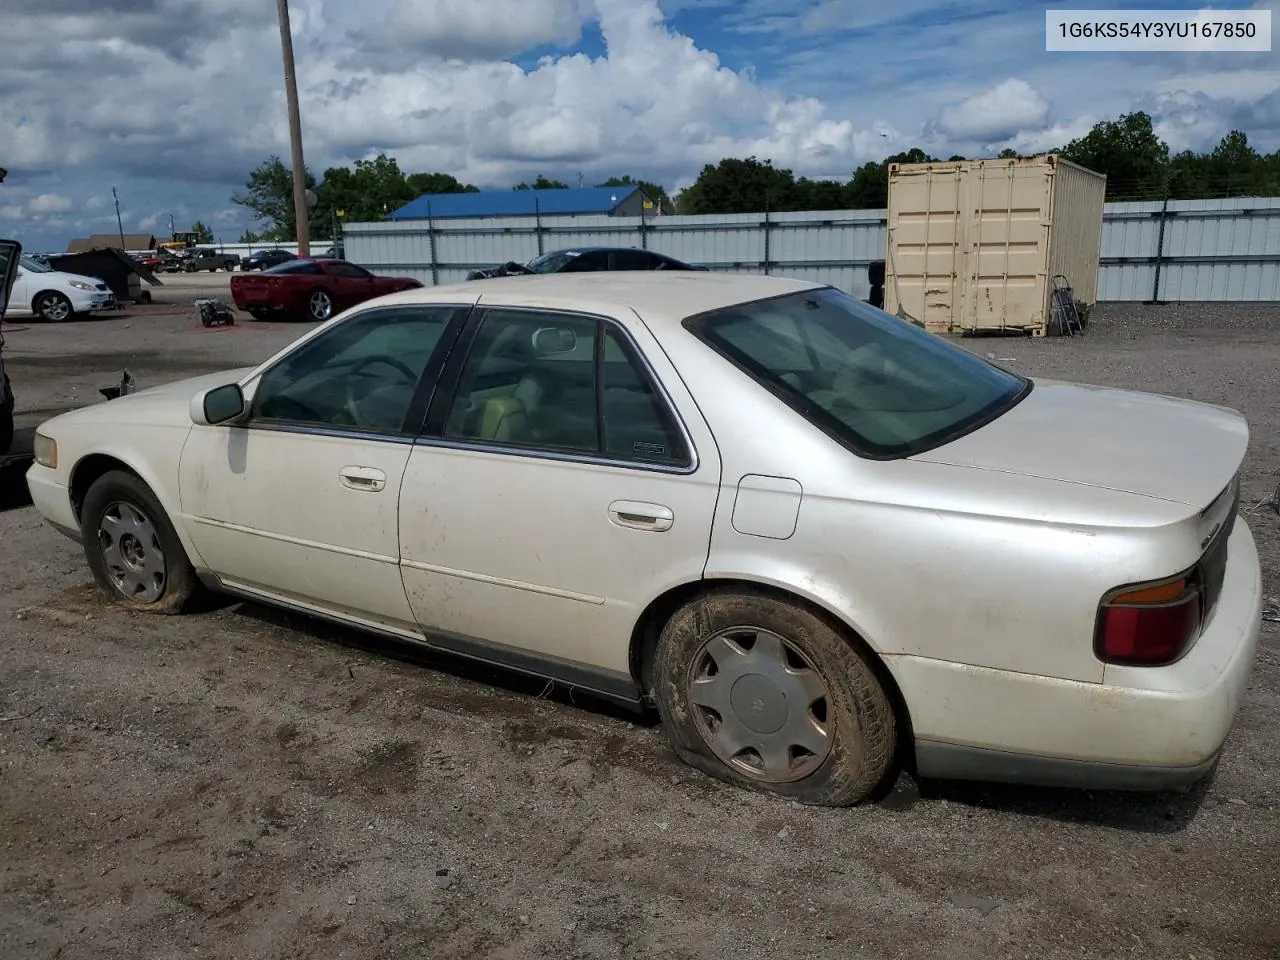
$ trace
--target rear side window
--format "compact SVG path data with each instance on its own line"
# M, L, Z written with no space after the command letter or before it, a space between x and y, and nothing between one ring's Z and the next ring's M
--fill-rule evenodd
M682 467L690 463L690 454L671 410L628 339L615 327L593 317L517 310L493 310L484 315L469 354L446 421L444 436L532 450L558 451L654 465Z
M319 265L311 261L303 260L291 260L270 268L262 272L277 275L283 274L290 275L296 274L307 275L323 275L323 271Z

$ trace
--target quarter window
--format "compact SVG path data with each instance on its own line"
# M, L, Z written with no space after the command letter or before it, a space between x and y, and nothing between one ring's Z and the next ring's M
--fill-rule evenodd
M671 412L625 337L609 323L581 316L494 310L485 314L463 371L445 426L446 437L496 443L537 450L569 452L637 462L677 466L687 464L689 455Z
M266 373L253 395L251 418L261 421L340 427L383 433L401 433L417 387L453 315L453 307L374 310L357 315L309 341Z

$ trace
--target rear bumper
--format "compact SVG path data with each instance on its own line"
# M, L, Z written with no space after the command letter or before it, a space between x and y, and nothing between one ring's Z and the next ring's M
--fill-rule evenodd
M1224 586L1212 618L1191 650L1180 661L1165 667L1105 667L1103 683L1079 682L907 656L885 657L909 708L916 740L917 771L921 776L1131 790L1165 789L1194 783L1213 768L1245 693L1257 650L1262 602L1261 576L1254 539L1242 518L1231 535Z

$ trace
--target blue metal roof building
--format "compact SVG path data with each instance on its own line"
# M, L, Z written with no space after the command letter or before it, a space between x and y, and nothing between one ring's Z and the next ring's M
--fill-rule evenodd
M637 216L650 214L657 208L652 204L646 209L647 196L635 185L533 190L497 190L463 193L423 195L394 211L386 218L391 220L446 219L496 217L588 215Z

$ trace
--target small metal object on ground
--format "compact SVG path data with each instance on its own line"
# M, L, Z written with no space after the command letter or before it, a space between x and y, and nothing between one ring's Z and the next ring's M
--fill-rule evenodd
M215 298L204 298L194 301L200 312L200 323L205 327L234 325L234 315L227 305Z

